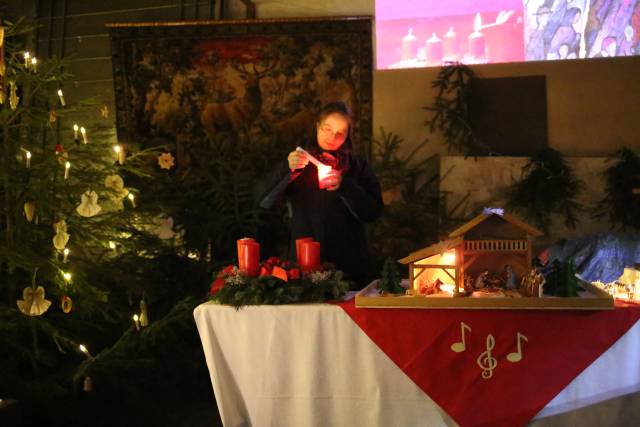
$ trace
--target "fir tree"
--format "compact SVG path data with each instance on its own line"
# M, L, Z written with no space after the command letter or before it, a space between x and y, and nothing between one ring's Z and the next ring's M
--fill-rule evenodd
M148 166L158 155L156 148L136 152L133 146L122 146L115 142L113 124L106 120L109 108L90 102L70 102L73 89L65 60L37 58L20 44L30 29L20 22L0 27L4 55L0 57L1 102L0 111L0 294L0 391L2 395L29 396L41 402L53 392L60 396L65 387L73 391L71 371L78 368L85 356L80 352L80 343L95 354L111 344L125 331L132 328L131 313L138 311L140 294L125 287L131 280L112 287L105 286L119 270L118 262L129 257L152 258L165 251L166 246L148 229L153 228L159 207L136 204L138 192L127 181L152 177ZM120 305L115 307L109 300L112 295ZM135 269L126 273L135 278Z
M401 285L401 278L399 273L396 267L395 261L390 258L387 258L384 263L379 284L379 288L380 294L384 292L394 294L404 294L405 290Z

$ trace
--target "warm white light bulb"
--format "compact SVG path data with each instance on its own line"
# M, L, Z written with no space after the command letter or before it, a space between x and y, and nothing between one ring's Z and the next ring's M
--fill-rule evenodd
M82 344L80 344L79 347L80 351L86 354L88 351L86 347Z
M116 248L116 246L115 242L111 241L109 241L108 244L109 248L113 250L117 249Z
M27 151L26 154L27 159L30 159L32 156L30 152L31 151Z
M135 197L132 193L129 193L127 197L132 201L134 201Z
M133 315L133 320L136 322L140 321L139 320L139 316L136 314Z
M70 281L72 277L71 273L65 272L64 274L63 272L63 276L66 281Z
M119 145L115 145L113 148L115 152L119 154L121 151L121 147Z

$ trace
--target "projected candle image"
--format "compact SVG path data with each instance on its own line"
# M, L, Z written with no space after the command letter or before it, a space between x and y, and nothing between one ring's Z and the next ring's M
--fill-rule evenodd
M420 2L409 0L376 0L376 56L378 69L393 69L437 66L456 61L473 64L551 60L640 55L640 0L632 0L605 2L594 0L547 1L543 0L480 0L471 2L464 0L427 0Z

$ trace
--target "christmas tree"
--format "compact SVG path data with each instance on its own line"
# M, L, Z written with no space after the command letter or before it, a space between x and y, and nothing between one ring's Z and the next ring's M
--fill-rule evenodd
M22 402L24 425L38 424L85 425L95 419L97 410L113 421L118 413L124 418L129 411L108 412L109 405L154 384L162 386L179 384L197 377L209 381L200 354L194 355L194 348L200 350L190 314L205 292L193 289L206 281L206 275L186 256L179 256L184 249L158 203L150 203L138 188L172 169L171 155L158 146L137 150L134 145L117 143L107 106L90 101L73 102L67 60L54 58L43 59L24 48L25 36L32 30L20 21L0 28L0 269L0 399L15 398ZM57 418L62 404L74 412L74 419ZM139 417L145 417L158 406L149 405L145 410L135 409ZM204 392L210 401L210 388Z

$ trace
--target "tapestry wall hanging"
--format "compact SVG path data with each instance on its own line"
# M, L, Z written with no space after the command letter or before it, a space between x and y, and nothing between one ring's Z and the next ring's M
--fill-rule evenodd
M314 131L314 115L324 103L339 100L346 102L355 112L354 137L359 153L367 154L370 146L372 129L372 17L326 18L225 21L201 21L182 23L109 23L111 42L117 114L118 139L124 144L133 142L146 146L162 144L175 147L178 167L186 168L196 159L190 153L190 145L213 139L220 133L227 133L244 142L269 138L287 146L298 145Z

